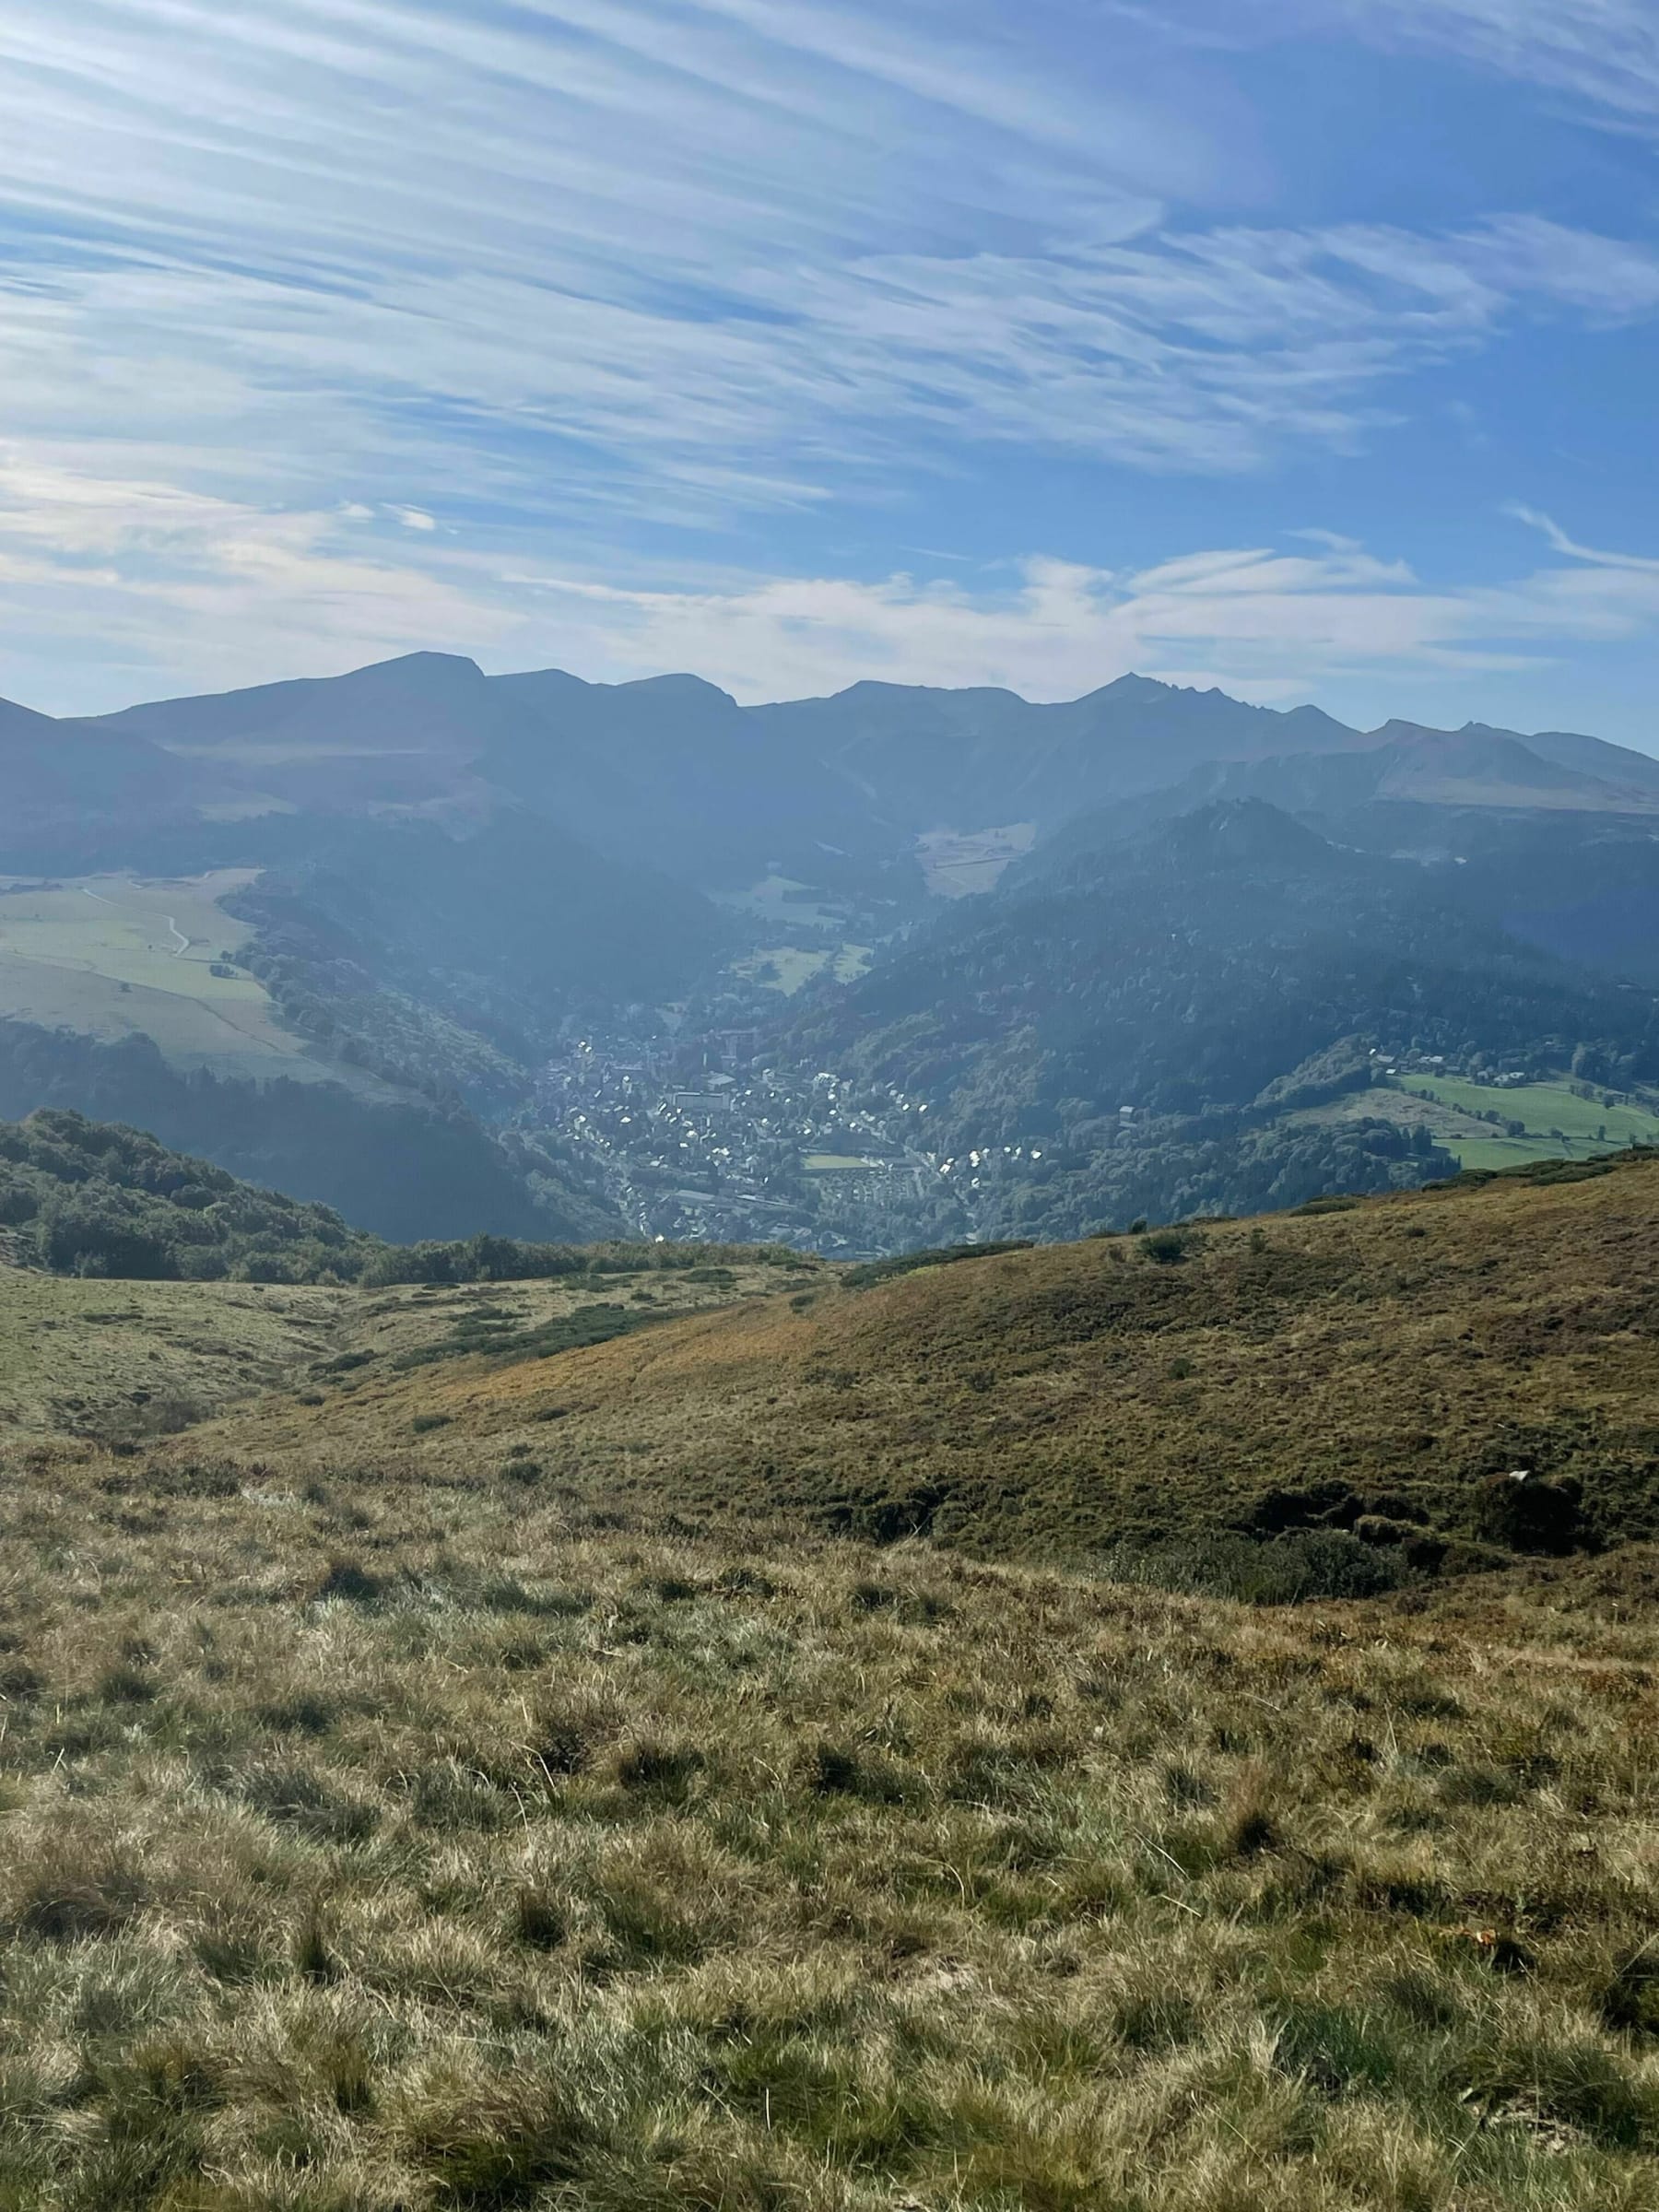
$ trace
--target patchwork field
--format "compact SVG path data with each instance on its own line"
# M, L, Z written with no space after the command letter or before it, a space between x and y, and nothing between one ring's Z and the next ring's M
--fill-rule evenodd
M244 971L215 974L214 968L231 968L248 932L218 902L252 879L245 872L225 871L184 881L148 881L113 876L41 885L10 880L0 883L0 1018L70 1029L107 1041L138 1033L151 1036L170 1060L185 1066L210 1064L226 1074L306 1076L313 1067L304 1041L282 1027L264 986Z
M1628 1145L1659 1145L1659 1116L1635 1100L1620 1099L1610 1104L1579 1096L1566 1081L1534 1083L1500 1089L1458 1077L1401 1077L1398 1087L1404 1093L1435 1103L1465 1119L1452 1125L1441 1138L1465 1168L1500 1169L1538 1158L1588 1159ZM1525 1125L1523 1136L1511 1135L1473 1118L1492 1112Z
M1036 834L1036 825L1023 822L971 832L941 830L924 834L917 841L916 853L929 890L937 896L954 899L993 889L1010 864L1032 849Z
M1298 1111L1288 1118L1296 1124L1336 1124L1376 1118L1390 1120L1407 1129L1425 1124L1438 1145L1451 1152L1464 1169L1499 1172L1539 1160L1592 1160L1628 1147L1659 1145L1659 1117L1637 1098L1620 1097L1610 1106L1580 1098L1567 1082L1541 1082L1500 1089L1459 1079L1413 1075L1353 1092L1325 1105ZM1481 1117L1491 1112L1525 1124L1525 1134L1516 1137Z

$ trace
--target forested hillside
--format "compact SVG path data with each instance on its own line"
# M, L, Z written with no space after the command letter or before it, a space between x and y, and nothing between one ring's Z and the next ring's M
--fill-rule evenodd
M260 1083L180 1073L144 1038L112 1045L23 1024L0 1022L0 1115L19 1118L41 1107L62 1107L99 1119L142 1124L170 1147L207 1158L233 1175L323 1203L378 1234L399 1241L488 1230L508 1235L578 1238L616 1233L618 1220L604 1206L564 1189L548 1161L532 1148L514 1159L462 1108L445 1112L420 1102L365 1102L339 1084L282 1080Z
M1507 932L1464 894L1461 871L1337 848L1280 810L1253 800L1208 806L1120 844L1038 855L1002 892L968 902L894 950L860 981L802 1011L790 1047L862 1084L896 1087L928 1102L930 1141L962 1158L1002 1196L980 1219L986 1234L1024 1228L1052 1234L1204 1208L1233 1212L1313 1196L1317 1188L1382 1188L1450 1171L1445 1156L1382 1113L1332 1124L1297 1112L1369 1085L1374 1053L1558 1070L1584 1054L1606 1082L1623 1086L1659 1078L1659 1014L1651 992L1633 990ZM1347 1039L1359 1046L1335 1072L1328 1055Z
M0 1124L0 1213L14 1259L57 1273L143 1279L356 1280L381 1247L379 1240L350 1228L331 1209L244 1183L205 1160L171 1152L146 1133L119 1125L93 1124L74 1112L38 1112L20 1123Z

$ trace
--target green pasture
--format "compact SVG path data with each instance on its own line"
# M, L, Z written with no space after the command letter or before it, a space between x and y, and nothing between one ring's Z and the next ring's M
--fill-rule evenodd
M1633 1099L1620 1098L1608 1106L1599 1097L1581 1098L1565 1080L1537 1082L1501 1089L1460 1077L1413 1075L1399 1078L1400 1090L1471 1117L1491 1111L1524 1125L1524 1135L1514 1136L1486 1127L1437 1134L1467 1168L1500 1168L1543 1157L1586 1158L1632 1144L1659 1144L1659 1117Z
M837 950L785 946L764 948L734 963L734 972L791 997L811 980L828 971L840 982L853 982L868 968L872 955L870 947L845 942Z
M233 963L249 933L218 902L253 879L247 872L225 871L197 879L148 881L116 875L33 884L12 879L0 886L0 1017L112 1040L135 1034L150 1035L169 1058L186 1064L228 1065L234 1072L258 1072L277 1057L303 1074L303 1042L280 1026L264 985Z
M1037 830L1033 823L1018 823L969 832L943 830L928 832L917 839L915 850L928 889L935 895L953 899L992 889L1009 865L1032 848Z

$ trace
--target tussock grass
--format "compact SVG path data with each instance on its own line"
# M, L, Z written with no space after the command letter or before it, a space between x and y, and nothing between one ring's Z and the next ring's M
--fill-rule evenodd
M921 1265L822 1275L811 1293L723 1296L725 1307L545 1357L473 1354L396 1374L385 1360L318 1408L274 1398L202 1446L287 1466L296 1485L339 1464L383 1461L388 1437L406 1440L418 1466L458 1483L518 1454L526 1488L661 1528L790 1538L804 1527L887 1544L919 1535L985 1556L1105 1560L1116 1575L1266 1600L1364 1594L1406 1580L1488 1565L1509 1554L1659 1537L1659 1160L1649 1158L1351 1203L1341 1208L1028 1250L920 1255Z
M1653 1996L1659 1561L1643 1550L1365 1603L1266 1611L1055 1571L990 1566L913 1541L880 1549L811 1537L761 1550L585 1526L585 1511L480 1465L337 1471L308 1497L279 1474L144 1490L146 1465L68 1448L1 1475L0 2206L329 2212L679 2212L680 2207L1175 2212L1637 2212L1659 2199L1659 2005Z

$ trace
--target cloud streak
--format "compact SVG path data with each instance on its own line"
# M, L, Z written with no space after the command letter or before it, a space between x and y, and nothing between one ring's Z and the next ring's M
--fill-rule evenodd
M1380 44L1429 46L1449 51L1491 71L1548 86L1633 125L1659 124L1659 20L1647 0L1331 0L1329 14L1339 26L1355 28Z
M700 592L629 591L566 578L521 579L549 595L551 627L601 653L608 676L694 666L747 700L833 690L861 676L900 682L1004 685L1034 699L1070 699L1132 670L1179 683L1215 685L1265 704L1293 702L1382 674L1396 686L1430 679L1450 691L1474 678L1536 667L1571 644L1652 636L1659 627L1659 563L1584 555L1591 566L1534 571L1499 586L1449 588L1424 583L1406 565L1337 541L1312 554L1263 547L1199 551L1141 571L1115 572L1044 558L1025 561L1012 584L927 581L901 575L871 584L839 579L767 579Z
M1471 610L1324 548L1307 572L1234 555L1194 588L1037 562L1011 595L868 579L886 563L801 550L815 535L1031 463L1237 483L1292 455L1359 454L1418 405L1418 382L1535 324L1624 325L1659 315L1659 253L1524 208L1424 230L1394 221L1248 222L1210 214L1241 157L1196 108L1160 95L1102 11L1085 40L1074 0L11 0L0 17L0 363L7 453L0 476L0 680L85 705L184 681L232 681L428 641L626 668L700 662L699 620L742 688L845 679L862 652L906 668L1001 667L1029 684L1048 640L1077 670L1122 658L1293 687L1366 652L1505 663L1515 642L1480 643ZM1367 38L1448 42L1504 68L1511 38L1540 70L1622 72L1634 114L1647 34L1618 0L1308 0L1308 21ZM644 595L682 547L676 582L735 559L747 529L750 567L830 575ZM514 580L551 573L618 594L582 599ZM1561 587L1560 619L1586 623L1591 598ZM581 604L594 641L554 613ZM1274 630L1289 607L1310 642ZM790 638L815 673L789 675Z
M1187 39L1205 38L1219 50L1276 42L1297 36L1347 34L1384 51L1441 53L1489 74L1540 87L1569 99L1585 116L1613 126L1645 131L1659 121L1659 22L1647 0L1103 0L1112 16Z
M124 469L168 454L182 483L312 506L337 496L543 524L594 509L700 526L739 512L889 495L896 467L954 470L980 441L1074 453L1152 472L1238 473L1296 445L1352 450L1391 415L1399 381L1538 312L1616 316L1659 310L1659 259L1642 248L1520 217L1438 239L1390 228L1204 229L1168 218L1167 195L1202 189L1218 156L1200 130L1110 89L1109 53L1080 83L1035 36L1013 53L989 8L940 17L767 0L538 0L531 7L420 8L400 0L94 0L72 27L48 0L11 0L0 36L0 190L16 220L0 265L0 369L10 433L59 446L101 442Z
M386 510L273 511L139 479L109 480L0 451L0 591L26 616L29 651L0 656L0 690L54 711L96 711L191 684L225 688L281 675L323 674L418 647L472 651L494 669L553 663L609 681L690 667L749 701L832 691L864 677L910 683L1006 685L1037 700L1077 696L1131 670L1278 704L1374 687L1433 687L1449 698L1485 679L1544 669L1559 653L1659 636L1659 560L1584 547L1546 517L1517 510L1563 559L1494 585L1440 585L1332 532L1298 532L1293 546L1201 548L1147 568L1115 571L1045 557L943 579L901 573L873 581L827 575L716 576L697 588L668 589L513 562ZM55 673L73 651L75 686Z

